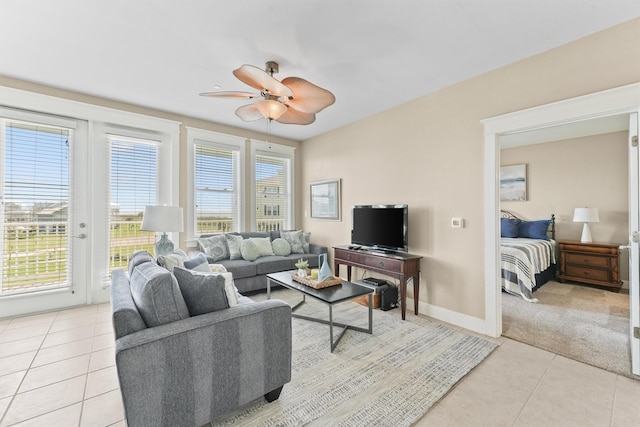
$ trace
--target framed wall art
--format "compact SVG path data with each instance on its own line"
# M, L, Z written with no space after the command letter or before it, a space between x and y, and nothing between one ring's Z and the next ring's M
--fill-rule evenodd
M500 201L523 201L527 200L526 186L526 164L518 164L520 165L501 166L500 171Z
M310 183L310 217L313 219L332 220L341 221L341 183L340 179L332 179L330 180L319 181Z

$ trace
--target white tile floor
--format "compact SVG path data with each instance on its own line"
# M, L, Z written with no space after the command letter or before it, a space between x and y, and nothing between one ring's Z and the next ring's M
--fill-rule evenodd
M122 404L116 375L113 348L114 343L109 303L19 318L0 320L0 426L45 426L49 427L92 426L125 426ZM640 382L595 368L518 342L502 338L497 340L500 346L415 425L420 426L492 426L558 426L567 427L580 426L625 427L640 426Z

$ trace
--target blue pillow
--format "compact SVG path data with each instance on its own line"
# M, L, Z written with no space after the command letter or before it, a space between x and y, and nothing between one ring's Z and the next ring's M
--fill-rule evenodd
M198 266L204 263L208 263L208 261L205 254L201 253L192 259L186 260L183 263L184 267L188 269L193 269Z
M527 238L549 240L547 233L551 220L539 220L537 221L523 221L519 224L518 229L518 237Z
M518 238L518 226L521 220L505 218L501 218L501 237L510 238Z

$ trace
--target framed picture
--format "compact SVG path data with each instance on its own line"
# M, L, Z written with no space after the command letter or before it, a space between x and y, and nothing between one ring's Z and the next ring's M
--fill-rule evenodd
M310 217L313 219L334 220L339 221L341 218L341 183L340 179L334 179L321 181L310 183Z
M526 164L503 166L500 169L500 201L523 201L527 200L526 195Z

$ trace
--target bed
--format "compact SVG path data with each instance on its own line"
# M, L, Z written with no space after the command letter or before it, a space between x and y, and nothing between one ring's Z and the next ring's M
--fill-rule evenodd
M539 300L533 297L533 292L550 280L554 278L556 274L555 216L551 215L550 219L531 221L526 221L507 211L501 210L501 234L500 257L502 289L506 292L520 296L527 301L535 303Z

